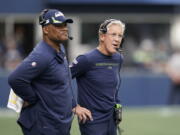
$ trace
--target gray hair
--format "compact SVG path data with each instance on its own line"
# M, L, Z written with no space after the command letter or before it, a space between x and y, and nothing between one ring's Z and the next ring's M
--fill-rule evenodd
M122 27L122 28L124 34L125 29L125 25L121 20L113 19L107 19L109 20L105 20L100 26L99 30L99 34L104 34L108 31L110 26L114 24L116 24Z

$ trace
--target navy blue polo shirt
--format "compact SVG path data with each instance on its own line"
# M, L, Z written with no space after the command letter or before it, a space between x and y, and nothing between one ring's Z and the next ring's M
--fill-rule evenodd
M71 121L72 117L72 100L73 98L71 89L70 78L71 80L68 64L65 55L62 51L58 52L46 43L43 41L36 45L36 46L30 54L15 70L15 71L10 74L9 79L9 83L12 88L16 94L22 98L23 100L27 101L31 104L38 104L36 108L39 112L44 112L52 118L62 123L67 123Z
M83 107L85 107L91 110L93 117L94 121L88 123L95 123L102 122L109 119L112 116L113 112L113 107L116 103L120 103L120 100L118 96L118 91L120 84L120 75L119 73L123 59L122 55L118 53L116 53L111 56L107 56L101 53L98 49L94 49L88 53L78 56L73 62L71 66L71 69L72 77L76 77L78 89L78 103Z

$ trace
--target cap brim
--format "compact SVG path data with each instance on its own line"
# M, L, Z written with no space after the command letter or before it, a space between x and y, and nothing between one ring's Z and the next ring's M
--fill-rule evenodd
M71 19L67 19L63 22L69 23L73 23L73 20Z
M60 26L64 23L73 23L73 20L71 19L65 19L62 21L58 21L55 23L54 24L52 20L51 24L58 26Z

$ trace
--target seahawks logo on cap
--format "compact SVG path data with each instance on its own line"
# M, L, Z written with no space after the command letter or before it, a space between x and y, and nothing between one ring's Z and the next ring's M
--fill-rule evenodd
M53 23L62 23L62 21L56 20L53 16L52 19Z
M65 15L61 12L55 12L55 17L63 16Z

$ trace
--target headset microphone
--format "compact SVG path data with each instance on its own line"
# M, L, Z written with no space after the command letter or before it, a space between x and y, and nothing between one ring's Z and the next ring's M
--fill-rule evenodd
M73 40L73 37L69 36L68 35L68 39Z
M124 49L120 48L115 49L119 52L123 52L123 50Z
M121 41L120 46L120 47L115 49L119 52L123 52L124 50L123 51L124 43L124 36Z

